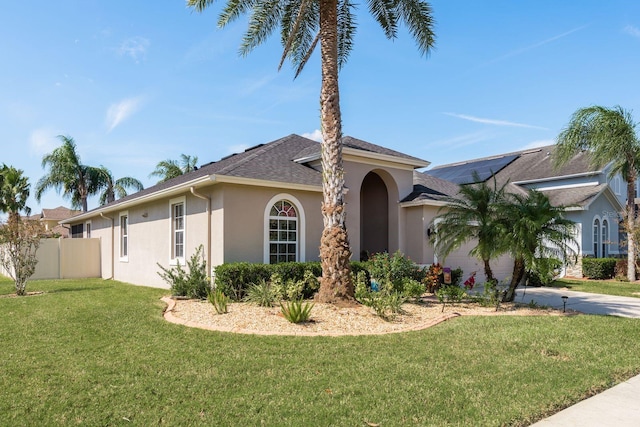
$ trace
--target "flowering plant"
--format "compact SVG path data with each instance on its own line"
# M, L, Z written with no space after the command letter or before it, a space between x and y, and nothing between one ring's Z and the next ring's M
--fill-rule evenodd
M471 290L475 284L475 279L476 271L472 272L470 276L464 283L464 288L468 290Z

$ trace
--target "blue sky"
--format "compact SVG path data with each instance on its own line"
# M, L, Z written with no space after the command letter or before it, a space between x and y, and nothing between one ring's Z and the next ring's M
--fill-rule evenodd
M201 164L289 134L318 135L320 69L318 53L295 81L290 63L277 70L281 52L278 34L245 58L237 55L246 21L242 20L220 31L215 25L222 2L202 15L187 9L183 0L158 0L154 2L79 0L36 0L27 2L6 2L0 15L0 147L0 161L24 170L33 186L44 173L40 159L59 145L58 134L73 136L84 164L107 166L117 177L132 176L149 186L156 182L148 177L159 160L178 158L181 153L198 156ZM640 119L640 1L490 1L433 0L437 45L429 57L421 57L408 33L401 31L397 40L388 41L366 10L366 1L359 9L355 49L340 75L343 133L428 160L436 165L551 143L576 109L595 104L607 106L622 105ZM29 204L33 211L69 203L51 189L39 204L32 198ZM89 208L97 207L97 200L91 199Z

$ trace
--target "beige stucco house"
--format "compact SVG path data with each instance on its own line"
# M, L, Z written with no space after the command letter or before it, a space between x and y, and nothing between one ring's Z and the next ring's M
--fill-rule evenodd
M209 269L223 263L241 261L261 263L318 260L320 238L323 226L320 210L322 198L322 178L319 143L297 135L290 135L204 165L194 171L148 188L93 210L62 221L74 231L74 237L100 238L102 276L136 284L167 287L158 274L158 264L165 266L183 264L202 244ZM419 264L430 264L437 261L453 268L462 267L466 276L477 270L479 280L483 280L481 263L469 255L472 243L443 259L439 259L428 239L436 226L434 220L445 204L446 197L456 195L460 185L466 185L475 170L481 172L484 179L495 177L498 182L509 183L510 191L516 192L534 188L547 193L554 203L570 206L568 213L579 225L579 254L599 256L619 253L618 213L623 208L612 182L607 181L606 170L595 170L589 167L584 155L579 155L558 172L551 168L549 147L512 153L434 168L426 173L416 170L428 166L430 162L351 137L344 137L343 157L346 187L347 225L354 260L368 253L401 251ZM506 278L511 273L512 261L506 256L492 263L497 279Z
M27 218L30 220L38 221L42 224L47 235L58 236L65 238L71 237L71 227L61 225L60 222L79 214L82 211L67 208L62 206L51 209L43 208L41 212L36 214L31 215Z
M258 262L307 261L319 259L319 244L323 225L320 209L322 198L322 181L319 143L297 135L291 135L202 166L194 171L131 195L63 222L76 230L83 228L84 237L101 238L102 276L136 284L163 287L167 286L158 275L158 263L165 266L185 263L200 244L204 246L208 266L237 261ZM433 253L426 242L428 225L437 211L439 201L427 209L420 202L400 203L414 192L414 169L428 167L429 162L354 138L345 136L343 154L346 186L347 224L354 259L358 259L361 253L400 250L420 263L433 263Z

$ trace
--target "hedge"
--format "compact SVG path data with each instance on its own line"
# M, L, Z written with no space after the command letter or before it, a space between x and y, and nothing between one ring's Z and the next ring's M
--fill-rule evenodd
M582 263L582 273L584 277L596 280L604 280L613 278L615 274L615 269L618 259L614 258L583 258Z
M259 283L263 280L268 281L274 273L278 273L284 281L291 280L298 281L304 279L304 275L306 271L311 271L315 277L319 277L323 274L320 262L291 262L275 264L265 264L255 263L239 262L237 263L226 263L215 267L214 272L216 289L220 289L226 295L237 301L241 300L246 294L246 290L250 285ZM356 274L360 271L367 271L366 262L351 262L352 273Z

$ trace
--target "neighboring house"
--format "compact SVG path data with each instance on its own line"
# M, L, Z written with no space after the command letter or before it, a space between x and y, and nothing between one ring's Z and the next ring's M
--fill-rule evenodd
M78 227L74 228L60 224L60 221L63 221L81 213L81 211L69 209L60 205L59 207L52 209L42 209L41 213L30 215L27 219L38 221L42 223L46 233L48 235L59 237L68 238L75 230L74 237L91 237L89 236L83 236L82 229L80 229L78 235Z
M587 151L575 156L561 168L555 169L552 162L554 145L435 167L425 173L434 178L444 179L463 186L474 182L473 171L477 172L481 180L485 181L494 177L498 186L507 184L507 191L523 193L529 189L535 189L547 195L553 205L566 207L565 217L577 223L577 235L579 260L583 256L602 257L626 255L626 250L621 244L625 239L620 225L626 197L626 188L624 182L619 175L608 180L609 166L601 169L592 168L589 164ZM499 260L497 264L498 278L511 272L507 268L508 263ZM568 275L581 277L581 263L579 262L567 270ZM460 251L453 256L461 256Z
M78 237L100 237L102 276L136 284L168 287L157 274L159 266L183 265L201 244L209 269L226 262L277 262L318 260L323 221L321 216L322 180L319 143L297 135L291 135L202 166L195 170L61 222L75 230ZM439 261L429 241L433 220L445 204L445 197L457 194L460 184L466 184L472 171L484 166L484 180L494 173L498 182L511 181L512 191L523 191L527 188L537 188L547 193L554 203L571 205L568 216L588 230L598 228L595 244L590 233L581 233L581 254L618 254L618 212L622 209L620 200L607 184L604 171L592 171L579 155L559 172L552 172L546 151L549 147L439 167L425 173L415 170L429 166L429 162L351 137L344 137L343 156L346 188L347 224L353 260L375 252L400 250L416 262L427 265ZM465 275L482 271L477 261L469 256L470 245L447 257L446 265L463 268ZM504 256L495 270L499 279L510 275L512 263Z

